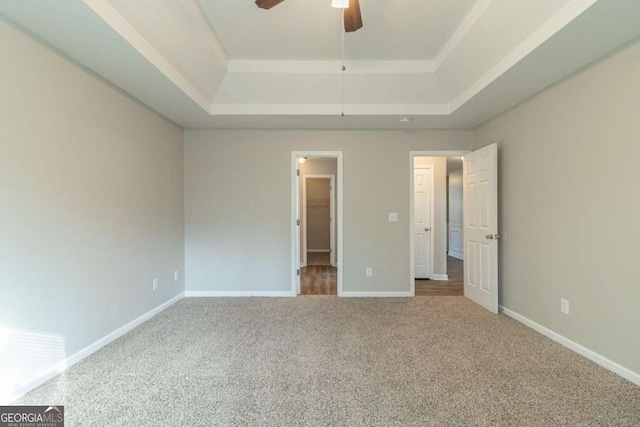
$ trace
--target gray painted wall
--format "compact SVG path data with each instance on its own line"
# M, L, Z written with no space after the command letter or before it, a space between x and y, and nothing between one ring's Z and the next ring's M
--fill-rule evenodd
M500 303L510 309L636 372L640 372L640 263L637 258L640 241L640 193L638 189L640 176L640 43L636 43L481 127L477 131L475 144L477 148L499 140L500 230L508 238L500 243ZM560 314L560 297L570 300L570 316Z
M291 257L290 215L291 209L291 150L342 150L344 155L344 291L409 291L409 184L412 173L409 155L411 150L469 150L473 142L473 133L464 131L397 132L355 131L225 131L194 130L185 132L186 287L188 291L290 291ZM388 223L388 212L399 212L399 223ZM366 267L374 267L374 277L365 277Z
M173 270L183 271L183 143L182 129L141 105L0 20L0 94L0 333L0 397L18 385L182 292L183 281L173 282ZM159 278L159 291L152 291L153 277Z
M448 214L449 215L448 222L463 225L463 185L462 168L448 173L448 201L449 205Z

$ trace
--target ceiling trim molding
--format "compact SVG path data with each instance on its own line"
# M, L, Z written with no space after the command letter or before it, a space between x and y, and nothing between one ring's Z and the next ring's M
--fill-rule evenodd
M207 111L210 105L210 100L191 84L191 82L179 71L145 38L112 6L110 2L101 0L83 0L83 2L107 24L136 50L162 73L175 85L202 108Z
M477 80L454 99L451 105L453 112L462 106L474 96L484 89L550 38L559 31L597 2L599 0L572 0L563 7L559 12L555 14L528 37L500 61L486 72Z
M340 116L343 109L342 104L212 104L209 110L210 115L320 115L324 116L331 115ZM400 116L415 115L424 115L445 116L451 113L450 104L344 104L344 115L375 115L379 116L394 115Z
M342 74L342 61L309 61L287 60L229 60L227 66L228 72L235 73L269 73L292 74ZM345 61L346 73L373 74L417 74L432 73L436 70L434 61Z
M447 59L459 44L482 16L491 4L492 4L493 0L479 0L465 17L451 37L436 57L434 62L436 72Z
M215 56L222 59L226 67L229 60L227 52L213 31L208 21L204 15L199 5L193 0L183 0L183 3L188 10L197 28L202 36L204 37L208 44L212 49Z

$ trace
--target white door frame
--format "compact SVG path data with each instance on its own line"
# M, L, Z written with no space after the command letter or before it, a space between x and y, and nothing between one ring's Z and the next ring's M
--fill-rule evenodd
M329 212L330 218L330 264L335 267L336 266L335 253L335 175L329 174L310 174L303 177L302 190L302 212L301 216L302 234L302 265L307 266L307 251L308 253L307 238L307 179L330 179L330 208Z
M409 220L410 268L410 294L415 297L415 249L414 245L415 223L415 215L414 184L414 161L415 157L461 157L473 150L448 150L436 151L432 150L430 151L410 151L409 162L409 174L410 180L409 192L410 198ZM434 177L434 186L435 184L435 175Z
M291 151L291 266L291 295L294 296L298 295L299 282L298 270L300 267L300 247L299 240L300 236L299 232L300 228L297 224L298 217L297 213L299 209L299 188L297 172L299 166L298 157L316 157L337 158L336 188L337 192L335 200L336 204L335 208L336 212L334 223L337 222L336 262L337 266L337 293L339 297L343 295L343 224L343 185L344 181L343 166L343 151Z
M434 231L435 209L434 203L435 197L435 169L434 165L425 165L415 166L414 164L414 173L416 169L427 169L431 171L431 185L429 190L430 192L430 208L429 217L430 221L429 228L430 226L429 239L430 249L429 253L430 255L429 264L430 270L429 279L433 279L434 275L434 251L435 235ZM412 183L415 192L415 174L412 178ZM415 209L415 193L411 196L414 198L412 208ZM415 249L415 223L414 225L414 251ZM414 261L414 275L415 273L415 253L413 253ZM415 222L415 211L412 210L413 215L413 219Z

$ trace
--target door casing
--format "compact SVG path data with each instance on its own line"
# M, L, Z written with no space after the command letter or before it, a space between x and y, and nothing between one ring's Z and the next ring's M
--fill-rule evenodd
M337 284L337 291L338 297L343 296L343 231L344 227L343 214L343 187L344 183L343 164L343 151L291 151L291 158L291 259L291 296L298 296L299 282L298 270L300 269L300 235L301 227L296 223L299 219L300 194L299 181L297 173L299 168L298 157L317 157L336 158L337 162L335 206L336 215L335 220L337 230L336 233L337 240L336 244Z

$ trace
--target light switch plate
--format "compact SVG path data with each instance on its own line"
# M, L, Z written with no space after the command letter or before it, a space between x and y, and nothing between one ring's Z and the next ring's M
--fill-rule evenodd
M398 222L398 213L392 212L388 214L388 221L391 222Z

